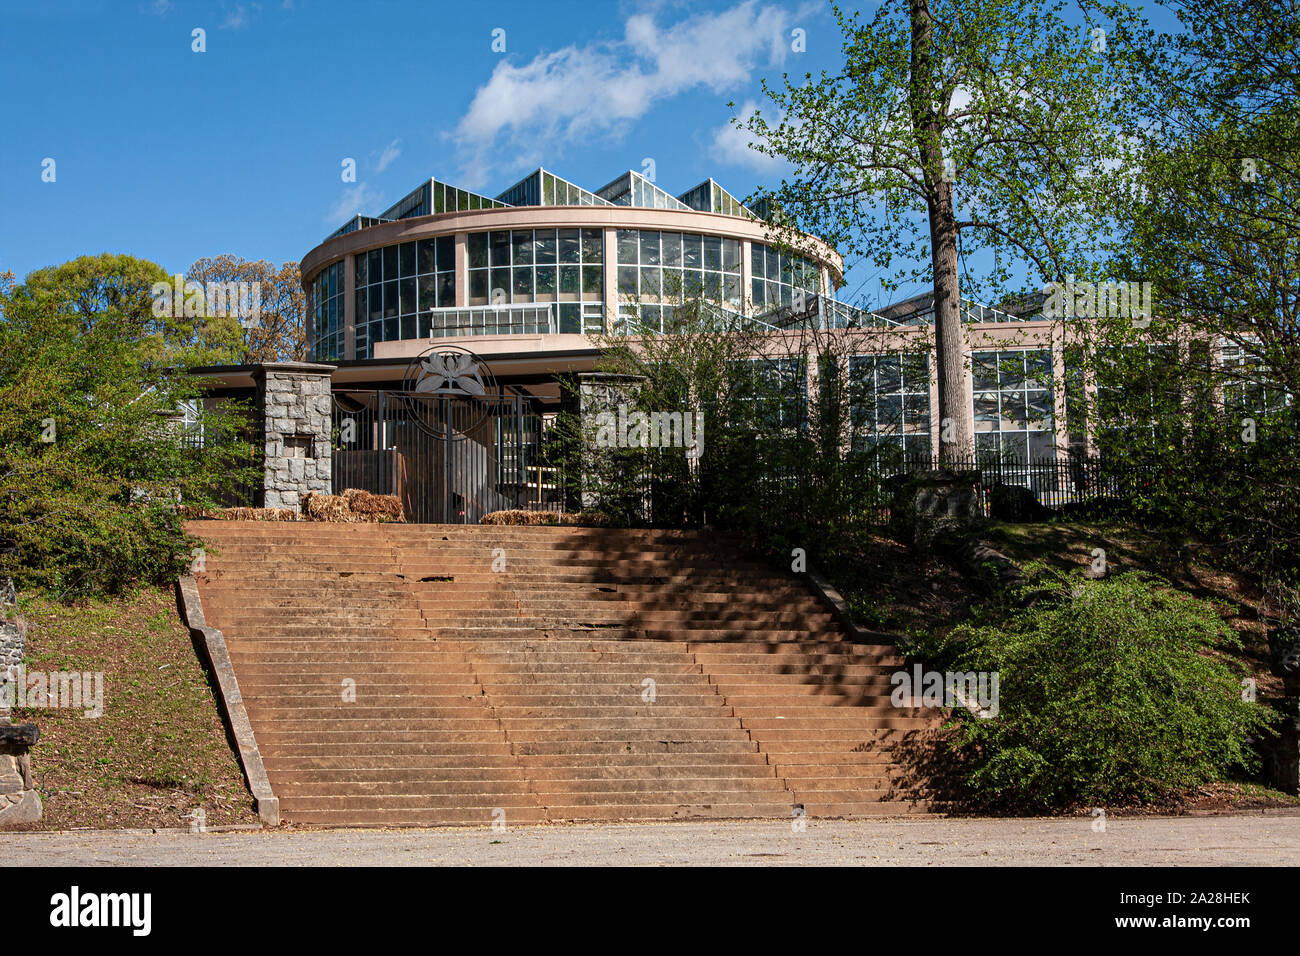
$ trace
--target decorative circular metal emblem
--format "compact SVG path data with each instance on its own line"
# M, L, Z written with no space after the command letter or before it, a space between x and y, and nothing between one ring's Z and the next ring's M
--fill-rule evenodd
M434 345L411 360L403 380L403 392L415 424L425 432L443 440L460 440L465 438L494 413L499 401L497 384L486 362L469 350L453 345Z

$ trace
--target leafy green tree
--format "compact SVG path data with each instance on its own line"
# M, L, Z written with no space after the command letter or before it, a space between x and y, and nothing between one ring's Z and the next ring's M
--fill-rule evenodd
M126 256L99 256L33 272L24 285L0 285L0 537L6 542L0 573L14 577L21 585L45 587L61 594L115 590L144 579L159 580L174 574L190 560L190 545L180 527L178 506L213 504L213 496L249 477L239 465L248 458L248 444L239 437L245 421L237 408L202 400L197 381L185 373L186 367L210 363L216 352L196 322L155 314L152 285L167 278L158 265Z
M1134 572L1094 581L1039 572L1026 587L1038 594L1035 606L957 628L943 638L914 647L934 670L998 674L998 709L993 717L977 717L960 710L953 745L954 768L978 804L1025 812L1123 804L1167 798L1258 764L1249 742L1270 720L1264 706L1243 699L1241 676L1221 653L1241 646L1213 606Z
M741 123L758 151L790 161L796 173L771 194L793 226L824 237L848 256L860 257L884 270L890 282L927 280L933 287L936 365L943 436L939 458L954 461L973 455L973 425L961 336L959 260L986 251L993 262L982 297L993 302L1025 287L1018 269L1029 268L1032 284L1060 281L1083 264L1113 216L1111 180L1126 169L1127 147L1110 121L1118 81L1128 73L1107 45L1108 36L1140 30L1139 20L1126 5L1107 3L1083 9L1080 27L1065 20L1066 3L1037 0L883 0L869 19L835 8L843 38L844 64L840 71L764 85L778 115L770 121L760 110ZM786 225L777 230L794 246L799 241Z
M1153 479L1138 503L1146 512L1231 546L1233 558L1265 578L1265 583L1300 583L1300 492L1295 481L1300 431L1295 398L1300 392L1300 37L1295 0L1261 0L1243 5L1219 0L1163 0L1180 20L1181 30L1144 51L1140 82L1128 83L1125 110L1141 152L1140 174L1119 198L1126 214L1109 248L1109 270L1151 281L1156 291L1156 318L1147 330L1122 322L1098 326L1086 352L1099 390L1095 401L1083 403L1101 440L1101 451L1114 461L1144 461Z

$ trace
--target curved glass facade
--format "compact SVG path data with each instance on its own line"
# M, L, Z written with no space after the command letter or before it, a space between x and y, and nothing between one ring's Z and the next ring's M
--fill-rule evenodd
M374 342L428 337L430 329L430 309L454 307L455 303L455 241L453 236L443 236L382 247L353 255L354 271L356 340L356 358L369 358Z
M308 307L311 318L314 344L313 357L319 361L337 360L343 357L345 348L344 337L344 325L345 262L341 260L320 271L311 284L310 298Z
M496 306L543 303L555 303L559 331L570 333L593 331L591 317L604 298L604 252L603 231L598 229L539 229L472 233L467 236L468 294L467 301L470 306Z
M756 314L778 308L792 306L794 288L802 289L811 295L816 295L819 289L820 268L808 260L785 250L761 243L751 243L751 296L753 309Z
M504 334L523 329L575 334L605 331L605 269L616 268L619 329L627 333L635 314L639 326L660 330L673 305L696 296L743 313L743 241L713 234L617 229L614 250L606 250L604 229L487 230L465 234L465 296L457 310L456 238L452 234L384 246L351 255L354 276L355 359L372 358L374 343L468 334ZM820 287L819 265L758 241L750 243L752 312L757 315L792 304L794 290L799 287L815 297ZM314 339L313 358L322 361L341 359L345 354L344 319L345 262L340 260L318 273L310 283ZM545 306L549 319L520 323L513 314L492 322L483 311L526 305Z
M741 265L741 241L728 238L687 233L638 230L617 230L619 316L622 321L631 318L634 311L629 297L635 301L637 317L642 326L661 330L664 311L683 299L700 296L709 301L723 304L737 311L742 310Z

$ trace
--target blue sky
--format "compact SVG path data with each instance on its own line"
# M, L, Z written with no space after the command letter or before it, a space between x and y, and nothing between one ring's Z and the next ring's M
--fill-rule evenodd
M496 194L539 165L592 189L653 158L659 184L676 195L711 175L740 197L762 182L780 180L780 170L728 128L730 100L742 107L760 97L760 78L835 66L840 56L839 33L822 2L532 2L510 3L121 0L43 0L0 8L0 84L6 105L4 145L0 149L0 267L23 275L35 268L102 251L131 253L181 272L200 256L230 253L252 259L297 260L356 211L376 214L430 175ZM791 29L806 30L806 53L791 52ZM357 184L340 181L345 157L357 162ZM192 29L206 30L206 53L192 52ZM55 182L41 181L44 159L55 159ZM494 29L505 30L505 53L492 51Z
M103 251L134 254L181 272L199 257L229 253L249 259L296 260L356 212L376 215L430 175L494 196L540 165L593 190L652 159L658 184L677 195L711 175L740 198L759 185L778 183L786 167L747 148L747 137L729 124L733 100L741 113L762 101L760 81L840 66L840 33L824 0L531 0L527 2L271 0L0 0L0 91L5 105L4 138L0 143L0 268L23 276L36 268ZM881 291L875 266L850 262L842 298L856 303ZM342 161L356 160L356 183L342 182ZM206 52L193 52L195 28L205 30ZM55 182L41 181L44 160L54 159ZM792 29L804 30L805 51L792 50ZM497 30L504 30L505 52L492 49ZM921 290L905 285L892 300Z

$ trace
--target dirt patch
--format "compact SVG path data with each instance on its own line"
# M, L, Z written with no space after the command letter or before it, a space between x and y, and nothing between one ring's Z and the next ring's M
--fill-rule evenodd
M201 807L207 827L259 822L237 760L229 744L215 697L186 627L180 622L171 590L150 587L130 596L69 606L38 598L24 598L20 607L30 626L25 663L28 673L83 672L103 674L103 715L87 719L83 710L39 708L14 709L13 721L37 723L42 737L30 753L33 776L45 807L45 829L191 827Z

